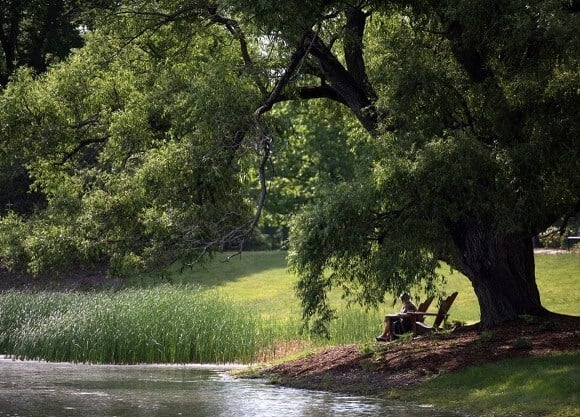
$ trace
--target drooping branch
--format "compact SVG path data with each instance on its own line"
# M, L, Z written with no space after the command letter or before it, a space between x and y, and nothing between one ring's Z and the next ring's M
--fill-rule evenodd
M63 164L70 159L79 152L86 147L93 144L100 144L104 143L108 140L110 136L104 136L102 137L87 139L81 141L70 151L65 154L61 160L60 164Z
M101 119L101 114L97 113L93 115L72 125L71 124L71 128L76 129L80 129L86 126L92 125L96 123Z
M249 53L247 41L245 36L236 20L219 15L217 11L217 6L208 9L209 16L209 20L212 22L223 25L230 33L234 38L238 40L240 44L240 48L244 62L247 67L253 66L253 62Z
M239 241L239 248L237 252L227 257L226 261L242 253L244 244L251 236L257 226L261 216L266 199L267 191L266 166L270 158L272 138L263 122L259 118L256 121L256 127L258 131L259 141L258 145L261 151L262 156L260 164L258 168L258 173L260 188L260 193L253 217L246 223L226 236L227 239L231 240L231 237L237 237Z
M144 35L149 32L155 32L165 25L176 21L181 18L188 16L189 13L197 11L199 14L201 11L198 5L194 4L185 6L171 13L164 13L155 11L139 10L130 10L124 9L113 12L113 16L121 16L125 15L140 16L144 22L150 19L151 23L142 25L141 29L134 34L126 38L125 42L125 46L129 45Z
M142 10L128 10L126 9L113 12L115 16L129 15L138 16L145 18L149 18L155 22L155 26L158 26L159 24L163 24L172 22L192 11L200 10L198 5L192 4L180 8L172 13L163 13L158 11Z
M253 216L245 222L237 227L228 231L216 239L197 239L191 243L198 256L192 261L195 263L201 259L213 248L218 248L222 250L226 247L231 247L237 244L238 250L224 259L224 261L228 261L234 257L240 255L246 242L250 239L261 217L267 194L267 188L266 167L270 158L272 138L263 122L258 118L255 125L257 131L258 141L256 144L256 149L261 155L260 164L258 168L258 175L260 187L260 193L258 198ZM235 139L240 141L245 137L247 132L240 130L234 136Z
M90 138L82 140L70 151L65 154L61 160L59 164L63 164L70 159L84 148L91 145L104 143L111 137L108 135L102 137ZM70 124L70 128L76 130L80 130L88 126L95 125L100 121L101 117L100 113L97 113L90 116L71 125Z
M219 14L218 5L203 6L192 4L180 8L170 13L165 13L157 11L141 10L122 10L115 13L115 15L136 15L143 19L147 24L143 25L141 29L131 36L127 38L126 45L130 44L147 33L156 31L165 25L179 20L186 19L193 15L201 21L209 21L209 24L217 24L222 25L239 44L241 54L245 68L249 69L254 67L254 63L252 58L246 37L238 21L229 17ZM254 76L254 81L263 95L267 95L267 90L265 84L260 80L258 76Z
M208 9L209 19L211 22L223 25L232 36L232 37L238 41L242 58L244 62L244 66L248 69L252 68L254 64L250 54L246 37L239 24L236 20L218 14L217 6L214 6ZM267 95L267 90L263 82L258 77L254 77L254 80L260 91L263 95Z
M195 262L203 257L213 248L235 247L236 244L239 249L235 254L228 257L228 259L241 253L244 245L252 235L260 219L265 202L267 189L266 182L266 166L270 156L270 150L271 138L263 122L256 117L255 122L258 133L258 139L257 151L261 153L262 158L258 168L260 188L260 193L253 216L242 224L217 236L195 239L189 242L196 254ZM209 22L209 25L220 25L224 27L238 44L245 68L252 69L254 64L245 34L237 21L222 14L218 13L218 6L214 6L202 8L196 8L192 6L183 8L171 14L166 14L154 12L138 11L134 13L151 19L149 24L132 37L129 42L150 31L154 31L166 24L188 15L191 11L202 21ZM227 164L231 164L237 152L247 135L248 127L241 127L233 133L224 145L228 150L229 157L223 161ZM268 95L266 88L256 74L254 81L264 96ZM276 97L278 92L273 92L271 97ZM282 91L282 86L276 91Z

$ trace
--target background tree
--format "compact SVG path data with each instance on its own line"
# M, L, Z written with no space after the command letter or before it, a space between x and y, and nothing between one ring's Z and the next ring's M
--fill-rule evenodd
M269 177L269 191L262 218L261 230L269 233L275 247L287 245L288 229L292 217L301 211L303 207L319 198L323 189L334 186L368 172L371 167L373 148L371 136L358 124L341 104L318 100L280 103L273 111L278 124L272 127L275 132L271 161L272 171Z
M123 35L113 38L93 34L86 46L42 77L34 78L29 71L22 71L1 96L0 121L7 155L19 154L30 161L28 168L35 186L47 199L47 208L25 219L11 212L2 222L2 239L8 243L3 258L8 265L25 264L32 273L107 259L114 274L144 269L180 258L184 262L194 261L209 246L219 247L236 240L244 232L243 223L252 217L244 184L252 180L245 175L244 159L256 157L250 145L241 145L241 136L251 143L255 132L237 133L240 126L254 129L251 118L253 92L244 88L244 76L237 76L237 64L228 33L220 28L206 27L199 23L176 37L153 33L129 44ZM219 57L223 67L215 68L211 53ZM196 44L184 44L181 36L186 36ZM230 97L231 90L240 92L239 97Z
M94 11L106 8L114 2L106 0L81 1L77 0L56 0L42 1L0 0L0 89L4 89L10 78L18 68L26 67L38 74L45 72L50 65L59 62L68 56L71 50L83 46L82 32L89 29L92 25ZM0 158L0 214L10 210L28 214L37 206L42 206L45 202L42 194L30 191L31 181L25 167L26 161L13 154Z
M304 304L304 318L323 331L325 321L333 316L325 292L338 285L357 301L373 304L383 300L385 293L420 285L432 291L438 280L435 267L443 260L470 278L480 304L482 325L492 326L523 314L544 314L535 280L532 237L560 217L578 212L580 189L578 131L578 17L576 4L557 1L493 1L436 2L408 1L350 3L341 1L283 2L233 0L218 2L168 0L157 2L128 2L99 29L79 54L41 80L23 77L4 93L0 124L14 149L17 137L31 155L30 171L48 200L47 210L27 223L13 216L3 222L4 236L27 236L17 253L41 262L64 241L82 258L90 251L109 257L118 268L123 265L142 266L152 260L190 259L227 242L242 243L257 220L248 213L256 202L243 187L257 183L257 215L263 207L268 164L276 129L288 115L274 110L281 102L322 99L342 105L367 133L360 135L364 143L374 138L367 160L371 169L354 169L351 178L330 187L294 221L290 262L299 275L298 292ZM312 120L324 120L328 111L311 111ZM252 219L241 228L242 218ZM332 120L344 125L344 117Z

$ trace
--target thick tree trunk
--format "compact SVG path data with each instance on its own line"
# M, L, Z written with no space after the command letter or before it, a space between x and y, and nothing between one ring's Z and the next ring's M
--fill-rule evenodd
M454 232L454 241L459 251L459 261L457 266L470 280L477 296L481 312L481 324L483 328L489 328L506 321L512 320L523 314L538 315L546 313L546 310L542 307L535 277L535 267L532 240L528 234L505 234L492 227L470 225Z

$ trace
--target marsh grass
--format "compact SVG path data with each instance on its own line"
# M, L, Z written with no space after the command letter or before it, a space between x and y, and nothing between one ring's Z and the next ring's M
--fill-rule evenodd
M337 319L330 324L330 333L331 337L330 342L334 345L357 343L370 340L375 340L375 338L382 330L382 316L378 309L372 309L368 310L356 307L343 307L337 311Z
M206 363L251 362L279 337L274 323L259 320L251 309L241 306L214 292L202 292L196 287L186 286L176 287L166 285L153 288L125 290L118 292L84 293L52 293L8 292L0 297L1 322L0 351L21 359L42 359L52 361L73 361L91 363Z

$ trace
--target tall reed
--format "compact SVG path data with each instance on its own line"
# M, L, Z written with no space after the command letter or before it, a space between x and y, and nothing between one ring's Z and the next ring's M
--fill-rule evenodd
M118 292L82 293L36 293L11 291L0 295L0 352L24 359L42 359L52 361L75 361L91 363L205 363L250 362L273 341L276 331L266 326L276 326L261 321L251 309L231 302L212 292L203 292L194 286L180 287L163 286L155 288L125 290Z
M365 309L359 306L353 306L349 307L343 307L337 311L338 318L331 322L329 329L331 337L330 342L334 345L369 342L375 340L375 337L381 333L383 329L383 321L384 313L380 313L377 309Z

